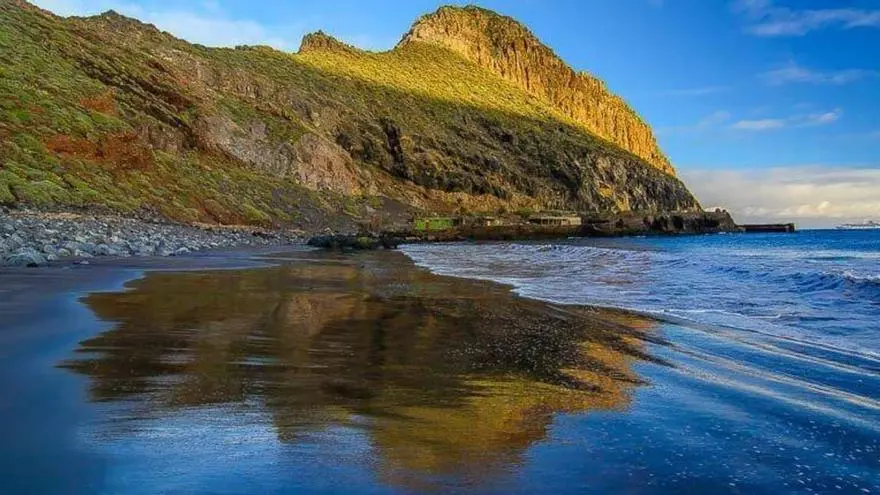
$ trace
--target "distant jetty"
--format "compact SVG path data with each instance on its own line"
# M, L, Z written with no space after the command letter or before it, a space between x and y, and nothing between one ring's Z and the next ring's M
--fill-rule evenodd
M783 224L748 224L739 226L747 233L795 233L796 228L794 223L785 223Z
M603 215L583 215L571 212L546 212L497 216L467 216L447 217L435 216L416 218L404 225L389 226L378 232L365 232L355 235L327 235L314 237L308 241L312 246L336 249L374 249L378 247L393 247L403 243L470 241L505 241L547 239L574 237L603 237L655 235L702 234L725 232L743 232L742 228L737 226L727 211L690 211L685 212L631 212Z
M404 225L388 226L378 232L367 229L356 235L322 235L311 238L308 243L313 246L334 249L366 249L391 248L406 243L473 241L505 241L551 239L574 237L611 237L657 235L691 235L721 233L793 233L796 229L794 223L776 224L754 224L738 225L726 210L712 211L664 212L630 212L602 215L594 215L555 211L526 214L512 214L500 216L430 216L414 218Z
M880 223L873 221L869 221L862 223L848 223L837 226L836 229L841 230L880 230Z

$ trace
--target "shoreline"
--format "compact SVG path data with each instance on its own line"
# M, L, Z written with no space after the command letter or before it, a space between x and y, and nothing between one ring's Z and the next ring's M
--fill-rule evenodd
M310 287L303 292L312 323L305 323L309 335L347 309L331 301L339 297L365 307L367 314L389 310L397 315L398 295L398 279L414 285L399 295L410 294L416 306L403 305L403 314L423 318L422 304L449 315L449 319L469 321L476 331L459 346L457 338L447 340L457 364L443 364L464 378L472 374L487 376L465 387L486 387L485 379L498 380L499 393L509 394L507 382L528 384L530 402L539 401L523 411L544 425L553 417L542 410L549 404L555 410L605 409L626 400L627 390L641 383L624 364L607 360L606 352L647 359L633 339L641 343L637 326L626 328L626 315L610 313L603 319L591 309L563 307L518 296L499 283L439 276L417 266L402 253L380 252L340 255L311 249L278 247L165 258L98 259L89 266L66 263L36 270L18 267L1 267L0 312L6 319L0 333L0 379L11 384L7 391L17 401L0 403L0 420L15 431L7 445L28 445L28 451L12 454L0 448L0 479L22 482L18 488L38 491L43 482L50 488L54 479L71 485L70 492L92 492L106 483L98 474L107 462L106 454L85 448L76 438L108 412L104 398L95 402L103 366L75 365L92 354L82 348L131 323L98 314L91 300L112 299L141 291L153 281L174 281L188 278L274 280L275 274L304 269L317 292ZM372 386L364 384L360 375L330 374L318 388L343 403L373 396ZM380 303L343 296L350 286L345 280L356 274L387 301ZM587 327L603 330L588 339L605 351L578 357L575 335ZM71 466L44 466L39 461L48 450L79 459ZM508 448L520 456L519 440L508 446L505 434L493 432L490 436L501 435L489 449L506 458ZM614 375L594 382L595 374L604 375L606 366L621 367ZM519 354L522 346L543 350L528 357ZM530 444L544 437L543 429L529 433ZM49 424L47 437L28 424ZM137 360L124 359L130 372L137 374ZM432 385L414 389L428 395L435 393ZM444 289L423 293L424 284ZM444 393L464 394L459 385ZM463 313L446 306L463 304ZM443 318L435 321L457 330ZM444 460L436 469L451 469ZM394 459L387 462L408 464L406 460ZM55 418L55 411L63 411L64 418ZM408 384L410 378L392 378ZM510 428L515 426L494 425L490 428ZM440 297L437 307L432 306L435 297ZM518 322L512 327L499 322ZM211 290L200 283L199 290ZM293 303L298 313L301 303Z
M62 260L76 260L89 264L93 258L119 258L174 257L199 252L271 246L286 246L302 244L304 232L296 230L269 229L251 226L189 225L164 221L148 220L115 215L97 215L20 210L0 213L0 265L30 267L44 266Z
M0 313L8 313L17 305L30 310L35 297L53 298L66 294L78 299L93 293L103 293L127 290L128 285L143 279L153 273L179 273L250 270L277 267L285 264L336 261L351 264L358 253L330 252L298 243L260 246L236 246L199 251L180 256L154 256L132 257L106 256L90 258L88 264L77 258L61 259L37 270L24 266L0 265L0 278L4 283L0 291ZM649 313L618 307L587 304L562 303L518 294L514 285L485 278L475 278L437 273L417 263L404 253L396 251L411 269L439 279L452 279L468 284L486 286L508 293L511 298L543 305L587 311L616 313L658 321L664 320Z
M840 347L826 343L763 332L747 328L733 328L718 324L712 324L676 315L633 308L595 303L574 303L564 302L532 295L524 295L520 293L520 287L512 283L499 281L488 277L463 275L435 272L428 267L416 262L411 259L416 266L438 276L458 278L463 280L487 282L508 288L514 296L551 305L579 308L587 310L595 310L600 312L617 313L634 317L642 318L660 323L665 323L702 331L720 334L726 334L732 331L743 332L768 340L787 342L859 358L868 362L880 364L880 353L870 351ZM662 344L664 342L651 340L651 343ZM503 241L488 241L502 243ZM454 243L463 241L450 241Z
M394 248L401 244L470 241L504 241L554 239L570 237L626 237L646 235L692 235L739 231L727 212L625 213L595 217L586 216L569 226L535 225L524 221L481 225L488 217L471 217L463 224L444 230L414 230L412 226L387 228L376 231L353 233L335 233L328 228L321 234L301 230L240 225L184 224L159 219L96 213L29 210L11 210L3 207L0 211L0 266L17 266L36 267L67 259L73 259L88 265L94 257L170 257L211 250L267 246L287 246L304 244L331 249L373 250L380 248ZM558 217L537 217L543 221Z
M787 426L832 420L875 432L845 395L822 395L810 385L766 379L777 388L740 387L758 378L715 360L719 336L624 309L554 303L517 294L509 283L434 274L401 252L382 251L340 254L305 248L268 247L170 258L97 259L90 267L72 264L41 269L0 268L0 279L14 283L15 298L0 297L0 310L12 324L0 329L1 374L15 400L0 401L0 418L10 431L8 450L0 449L0 477L24 490L63 481L71 492L169 490L182 487L192 473L227 483L243 493L294 487L270 467L295 462L283 452L298 452L300 442L332 442L341 431L371 445L371 466L366 473L346 467L347 479L380 492L429 486L445 476L498 492L520 492L564 482L564 478L532 480L543 484L518 487L502 474L532 456L536 445L564 449L587 433L571 429L572 422L605 425L586 429L623 449L654 449L658 461L682 446L660 435L646 442L628 435L630 420L648 432L664 421L683 415L712 436L717 430L689 405L722 400L726 407L740 407L769 421L779 407L787 413ZM704 486L726 491L732 481L744 490L762 487L720 467L702 472ZM724 339L734 356L755 355L751 365L769 360L802 369L797 360ZM340 466L307 455L306 486L325 487L320 480ZM154 476L175 468L169 463L182 444L200 446L187 455L186 474ZM227 437L252 431L255 407L266 429L257 443ZM612 492L626 486L624 473L592 480ZM233 440L239 452L234 465L217 461L228 449ZM835 403L835 411L810 406L817 398ZM45 465L45 451L72 461ZM766 433L784 445L790 433ZM269 477L234 476L266 469ZM592 458L614 468L614 456ZM139 430L162 432L158 437L138 435ZM358 453L342 465L359 466ZM559 445L556 430L570 431ZM601 449L601 445L579 444L581 449ZM779 402L778 386L790 396ZM799 398L806 393L817 394L811 402ZM241 346L257 346L240 355ZM662 475L662 464L651 468Z

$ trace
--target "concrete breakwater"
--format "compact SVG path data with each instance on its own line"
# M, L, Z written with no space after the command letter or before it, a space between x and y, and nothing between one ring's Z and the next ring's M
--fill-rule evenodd
M795 223L785 223L783 224L748 224L740 226L744 232L749 233L792 233L796 231Z
M596 216L548 215L539 215L520 221L505 219L494 219L490 222L462 222L456 226L436 231L408 229L395 232L385 232L386 236L433 241L466 240L502 240L535 239L567 237L591 237L660 234L696 234L741 231L728 212L701 212L643 213L630 212L621 214Z
M573 237L604 237L646 235L700 234L743 231L726 211L694 212L644 213L631 212L612 215L541 214L528 217L436 217L415 219L409 225L386 229L376 233L362 233L355 235L314 236L308 243L313 246L334 249L362 249L393 248L402 243L474 241L501 241L547 239Z

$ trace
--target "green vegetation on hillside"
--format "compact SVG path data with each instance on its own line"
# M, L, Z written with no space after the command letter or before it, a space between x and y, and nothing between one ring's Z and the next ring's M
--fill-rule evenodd
M414 210L441 211L560 208L597 211L688 208L697 204L678 179L658 171L629 152L592 135L543 100L446 49L432 44L411 43L387 53L362 52L321 34L307 36L300 54L290 54L263 47L216 49L186 43L149 26L111 12L96 17L60 19L18 0L0 2L0 203L65 208L101 208L126 213L150 213L185 221L315 226L340 217L353 221L370 215Z

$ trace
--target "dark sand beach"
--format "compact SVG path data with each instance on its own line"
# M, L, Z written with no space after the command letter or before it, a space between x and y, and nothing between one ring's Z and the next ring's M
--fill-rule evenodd
M402 253L380 252L348 256L299 251L266 257L272 267L229 269L257 264L240 254L133 263L123 261L35 270L8 270L2 273L4 292L0 313L4 314L2 378L8 392L2 412L7 441L2 453L2 480L12 491L116 491L163 478L156 491L188 486L169 472L153 472L149 465L128 474L124 485L107 485L107 470L122 459L102 448L126 437L171 435L164 440L176 443L173 431L153 423L180 415L206 414L213 429L242 432L238 442L260 442L249 430L271 427L272 443L295 445L332 430L353 428L366 436L372 453L357 462L388 486L415 490L453 479L465 487L517 466L528 447L544 439L556 413L626 409L631 389L643 383L630 368L631 361L646 358L641 340L650 334L652 322L623 314L552 305L516 297L504 285L436 276L415 267ZM179 444L181 470L189 463L212 465L220 476L231 459L217 460L215 446L186 444ZM326 489L344 489L328 479Z
M409 493L425 491L495 493L611 491L674 492L685 488L730 493L794 491L798 478L817 487L841 486L843 493L871 488L876 428L840 408L829 419L802 404L771 400L752 375L749 387L734 386L737 371L714 369L697 350L715 346L712 335L626 312L547 303L515 296L507 285L430 274L397 251L331 254L301 248L288 252L227 252L172 259L111 260L41 269L3 269L0 378L6 392L0 405L0 482L5 493ZM874 403L850 406L874 411Z

